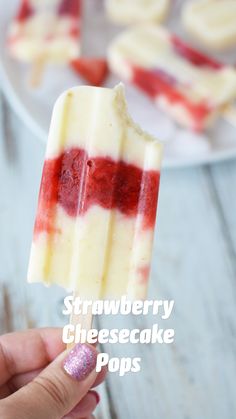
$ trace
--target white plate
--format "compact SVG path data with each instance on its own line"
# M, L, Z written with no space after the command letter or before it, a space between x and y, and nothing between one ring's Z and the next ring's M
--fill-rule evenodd
M145 129L166 142L164 161L164 167L173 168L213 162L236 157L236 129L222 121L217 122L213 129L204 135L197 135L178 127L152 104L148 98L131 86L126 86L126 93L130 112L133 118ZM17 8L19 2L15 0L6 3L5 0L0 0L0 55L1 85L18 115L22 118L29 127L42 141L46 142L49 125L53 104L60 93L67 88L83 82L68 68L51 67L46 70L41 88L33 91L29 88L27 80L28 76L28 67L18 63L9 56L5 46L6 33L9 23ZM90 14L90 28L95 32L104 25L104 17L100 7L94 5L97 0L86 0L89 5L96 8L96 13ZM97 43L93 48L100 51L105 48L104 32L109 32L103 30L101 38L95 37ZM110 75L106 86L114 86L119 80ZM176 24L177 20L170 17L170 26L174 26L175 32L182 32ZM176 16L176 12L172 10L172 16Z

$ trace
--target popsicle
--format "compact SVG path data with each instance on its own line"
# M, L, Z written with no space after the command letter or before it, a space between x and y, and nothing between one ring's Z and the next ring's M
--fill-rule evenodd
M48 285L57 284L77 294L83 299L118 298L125 294L132 299L145 298L149 274L159 186L162 145L133 122L128 114L122 85L119 85L113 89L82 86L67 90L57 101L53 112L41 184L28 273L28 282L43 282Z
M194 1L186 2L183 8L182 19L186 30L204 46L217 50L222 50L236 45L236 4L235 0L200 0Z
M230 66L224 65L191 48L174 35L170 33L163 27L149 24L136 27L124 32L112 41L108 53L108 59L111 70L123 79L133 84L144 92L162 109L180 124L196 131L200 131L206 128L230 102L236 98L236 70Z
M12 22L9 29L7 41L7 45L12 56L21 61L33 64L41 62L63 63L67 63L78 56L80 52L80 6L81 0L49 0L45 1L35 0L21 0L20 7L16 16Z
M113 22L120 24L130 24L144 22L160 22L164 20L168 12L170 4L170 0L106 0L106 10L109 17Z

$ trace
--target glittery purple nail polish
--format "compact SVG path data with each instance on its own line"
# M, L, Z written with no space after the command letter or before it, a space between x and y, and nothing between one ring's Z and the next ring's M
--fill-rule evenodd
M79 343L70 351L65 360L63 364L64 370L71 376L77 380L80 381L84 380L95 368L97 359L97 354L96 350L85 344L81 344Z

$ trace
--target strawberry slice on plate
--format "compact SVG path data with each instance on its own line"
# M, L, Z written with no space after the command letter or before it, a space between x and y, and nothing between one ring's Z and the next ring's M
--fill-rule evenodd
M97 86L101 86L105 80L108 74L108 65L106 60L101 58L96 58L80 57L78 58L73 60L70 64L73 70L92 85Z

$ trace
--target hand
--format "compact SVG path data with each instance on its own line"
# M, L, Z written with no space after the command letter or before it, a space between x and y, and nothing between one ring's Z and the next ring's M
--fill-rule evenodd
M39 329L22 332L7 334L0 337L0 417L6 419L77 419L81 418L90 419L93 411L99 402L99 396L91 388L101 383L105 378L106 370L102 370L98 375L95 370L97 354L96 349L89 345L77 344L72 351L65 351L65 346L61 339L61 329Z

